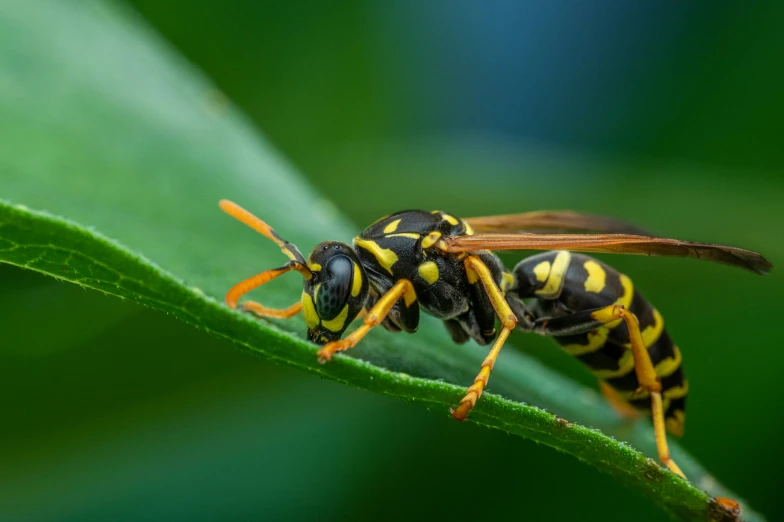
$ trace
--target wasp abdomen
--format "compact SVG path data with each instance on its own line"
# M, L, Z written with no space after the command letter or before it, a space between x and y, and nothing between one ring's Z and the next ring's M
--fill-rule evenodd
M534 298L538 300L533 307L538 319L558 318L599 309L613 305L622 305L635 314L639 321L643 340L661 383L667 429L676 434L682 433L686 396L688 388L681 366L681 355L665 328L662 316L634 287L631 279L598 260L585 255L561 250L543 253L523 260L514 269L516 284L510 292L522 298ZM636 408L646 411L651 407L647 392L637 392L640 386L635 370L628 329L621 319L582 333L553 336L563 349L576 357Z

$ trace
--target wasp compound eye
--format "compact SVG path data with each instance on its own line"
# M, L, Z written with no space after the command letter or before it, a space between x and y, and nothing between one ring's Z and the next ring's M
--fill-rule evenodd
M317 288L315 298L315 306L319 317L323 320L330 320L336 317L347 303L352 283L353 271L353 263L347 256L338 255L331 258L326 264L322 272L324 280Z

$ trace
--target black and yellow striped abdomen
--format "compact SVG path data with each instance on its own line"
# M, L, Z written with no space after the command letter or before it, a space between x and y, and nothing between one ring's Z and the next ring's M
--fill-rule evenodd
M664 321L660 313L637 291L629 278L603 263L588 256L564 251L551 251L525 259L514 270L516 282L515 293L523 298L537 298L534 308L535 315L544 318L564 317L574 313L599 309L611 305L622 305L635 314L639 321L644 342L662 384L662 393L667 429L678 436L683 432L686 393L689 389L681 367L681 354L664 327ZM596 376L617 391L621 397L640 410L650 410L650 399L646 391L636 393L640 386L635 371L628 330L624 321L620 319L585 333L554 337L564 350L577 358L592 370Z

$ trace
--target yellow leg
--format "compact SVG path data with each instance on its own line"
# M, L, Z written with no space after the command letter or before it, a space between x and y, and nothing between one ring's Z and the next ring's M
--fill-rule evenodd
M591 314L595 319L607 323L619 319L624 319L628 328L632 352L634 358L635 370L641 389L645 389L650 393L652 408L652 416L657 449L660 461L672 471L685 479L685 475L671 458L668 447L665 428L664 412L662 404L661 389L661 384L649 355L641 334L637 317L622 305L615 305L600 310Z
M466 258L464 262L467 272L469 282L481 281L491 301L493 307L501 322L503 327L488 355L483 362L479 373L458 406L452 412L453 417L459 420L464 420L481 396L488 382L490 374L497 358L508 336L517 323L517 318L507 303L503 294L496 284L489 270L479 257L471 255Z
M410 281L403 279L395 284L390 290L381 297L366 315L362 325L344 339L328 343L321 348L318 352L319 362L324 363L328 362L334 353L352 348L373 328L379 325L389 313L392 309L397 301L402 297L407 305L411 303L415 300L415 296L413 286Z
M608 384L604 381L599 381L600 391L610 405L622 418L629 419L633 419L639 417L639 414L637 410L627 402L621 398L615 390Z

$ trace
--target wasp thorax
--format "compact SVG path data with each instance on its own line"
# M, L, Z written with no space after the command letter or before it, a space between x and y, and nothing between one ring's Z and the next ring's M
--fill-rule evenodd
M305 281L302 299L303 309L308 326L308 336L311 341L321 344L339 339L342 334L364 305L368 295L368 285L364 270L361 266L355 253L348 245L337 242L326 242L317 246L309 257L307 264L313 275L311 279Z

